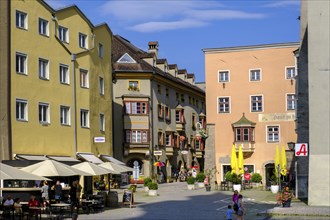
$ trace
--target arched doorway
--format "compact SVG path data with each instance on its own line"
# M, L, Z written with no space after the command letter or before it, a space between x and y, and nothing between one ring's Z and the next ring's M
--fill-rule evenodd
M269 163L265 165L265 174L266 188L268 189L271 185L271 180L275 174L275 168L274 163Z

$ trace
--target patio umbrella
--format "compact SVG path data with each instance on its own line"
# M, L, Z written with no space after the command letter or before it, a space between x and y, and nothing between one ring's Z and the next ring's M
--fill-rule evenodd
M161 167L165 166L165 164L163 162L159 161L158 161L154 163L154 166Z
M239 148L238 159L238 164L239 174L244 174L244 161L242 149L242 145L241 144Z
M77 164L72 166L72 167L77 169L88 173L93 176L96 175L101 175L113 173L117 173L112 170L104 168L92 163L88 162L84 162Z
M111 162L107 162L97 165L110 170L117 173L112 173L114 174L118 174L128 172L133 172L134 170L135 169L125 166L121 165Z
M286 155L285 148L286 147L282 146L281 159L281 165L280 163L281 170L281 174L284 176L286 176L287 170L287 160Z
M28 172L23 171L15 167L10 166L2 163L0 163L0 179L3 180L49 180L50 182L50 179L37 175L32 174Z
M231 164L232 174L235 173L236 173L237 165L237 161L236 152L235 145L232 146L231 159Z
M40 162L21 169L21 170L37 175L50 177L57 176L74 176L78 175L89 176L91 175L88 173L72 167L68 165L52 160L46 160Z
M280 155L279 151L278 146L276 146L275 159L275 165L276 177L278 177L280 162Z

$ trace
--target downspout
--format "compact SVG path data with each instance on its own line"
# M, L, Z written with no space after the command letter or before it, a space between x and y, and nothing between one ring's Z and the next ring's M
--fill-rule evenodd
M73 103L73 107L74 109L73 113L74 125L74 148L73 146L74 153L74 157L76 157L77 151L77 115L76 94L76 79L75 68L76 54L72 54L71 56L72 68L72 77L73 81L72 83L73 91L72 89Z
M151 178L154 179L154 145L154 129L153 131L154 125L153 108L153 81L151 78L150 83L150 107L149 105L151 122L150 129L151 134L150 149L150 162Z

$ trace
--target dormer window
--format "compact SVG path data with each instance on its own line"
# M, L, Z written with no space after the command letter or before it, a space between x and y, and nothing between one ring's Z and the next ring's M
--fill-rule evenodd
M120 63L136 63L136 61L128 54L126 53L120 58L119 59L117 62Z
M232 124L234 132L234 138L235 138L234 142L254 142L255 140L254 132L255 128L255 123L247 119L243 112L243 114L242 118L238 121Z

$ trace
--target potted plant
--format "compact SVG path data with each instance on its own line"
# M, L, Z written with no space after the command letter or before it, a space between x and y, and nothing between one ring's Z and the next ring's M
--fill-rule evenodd
M275 174L270 177L271 185L271 192L274 194L278 193L279 189L279 186L277 178Z
M132 191L133 193L136 192L137 185L135 184L131 184L128 189Z
M188 190L194 190L195 188L195 178L194 178L191 176L190 175L187 179L187 186Z
M236 174L237 173L233 173L232 176L233 188L234 192L236 189L239 193L241 190L241 185L242 181L241 176Z
M147 193L149 191L148 184L153 181L152 180L150 177L148 177L144 179L144 188Z
M261 180L262 182L262 176L258 173L253 173L251 177L252 184L253 182L256 188L257 186L257 189L260 185Z
M202 188L206 185L204 185L205 174L203 173L198 173L196 177L196 181L197 181L198 188Z
M149 189L148 194L150 196L157 196L158 184L155 182L149 182L147 186L148 186Z

